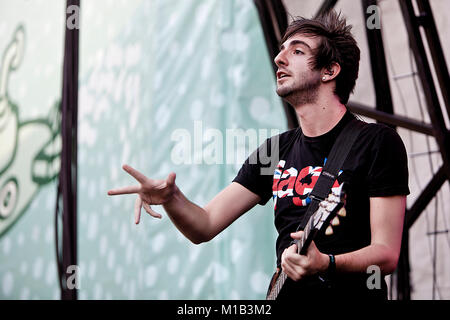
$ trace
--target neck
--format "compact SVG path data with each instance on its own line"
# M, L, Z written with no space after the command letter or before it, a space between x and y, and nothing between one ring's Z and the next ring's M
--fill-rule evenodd
M309 137L314 137L322 135L330 131L342 118L346 112L346 108L345 105L341 104L337 96L333 95L327 95L319 94L315 102L304 104L299 104L294 106L303 134Z

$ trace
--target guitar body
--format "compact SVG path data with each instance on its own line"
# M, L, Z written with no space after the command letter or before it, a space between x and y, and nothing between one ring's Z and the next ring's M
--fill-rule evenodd
M294 300L303 299L322 298L325 291L330 285L325 279L321 280L316 274L315 276L310 276L306 278L299 281L295 281L289 278L286 279L284 284L282 288L275 299L278 300Z
M305 227L302 239L294 241L296 242L298 249L298 254L305 255L309 246L318 234L326 229L326 234L328 234L331 227L330 222L337 217L337 215L345 216L344 206L345 204L345 194L343 190L344 184L343 182L340 187L335 191L330 193L327 198L320 202L317 210L310 217ZM266 298L268 300L276 300L279 295L284 296L283 291L291 291L290 288L295 287L299 287L299 295L302 292L308 292L309 296L312 292L308 290L309 285L315 288L319 288L323 285L326 288L329 284L317 275L310 277L304 281L296 282L288 278L286 274L282 271L280 271L275 280L272 280L272 284Z

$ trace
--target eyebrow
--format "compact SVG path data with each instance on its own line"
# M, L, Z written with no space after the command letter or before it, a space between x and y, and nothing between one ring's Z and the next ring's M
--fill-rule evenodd
M289 43L288 47L291 47L297 45L302 45L306 47L310 50L311 50L311 47L305 42L301 40L294 40ZM279 47L279 49L280 51L284 49L285 48L283 44Z

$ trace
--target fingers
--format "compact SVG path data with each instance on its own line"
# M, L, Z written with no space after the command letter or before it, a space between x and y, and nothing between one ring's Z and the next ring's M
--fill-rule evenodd
M122 166L123 170L124 170L132 176L138 181L141 183L145 183L147 179L147 177L143 174L135 169L128 165L125 164Z
M297 271L287 263L282 263L282 268L284 272L290 278L295 281L301 280L300 279L301 277Z
M305 261L306 257L302 256L297 253L297 246L298 245L294 244L289 247L285 249L282 255L282 259L284 259L284 261L289 263L289 264L298 266L303 267L305 266Z
M293 244L285 250L287 252L285 253L294 254L294 253L297 254L297 249L298 251L297 244Z
M148 203L144 202L143 201L143 206L147 213L148 213L152 216L156 218L161 219L162 217L162 215L158 213L151 209L150 205Z
M139 224L141 211L142 205L142 200L140 196L138 194L138 197L136 199L134 208L135 220L135 224Z
M306 272L301 267L297 267L297 269L290 267L292 266L286 265L285 264L284 270L285 272L292 280L297 281L301 280L306 274Z
M119 195L128 194L137 193L140 191L141 187L139 186L127 186L129 187L125 187L114 189L112 189L108 191L108 195L112 196L113 195Z
M173 187L171 186L175 185L176 174L173 172L171 172L166 179L167 180L154 180L157 184L155 187L155 189L163 189L169 187Z
M139 224L140 220L141 212L142 207L153 217L161 219L162 217L162 215L152 210L149 204L145 203L139 195L138 196L136 199L134 209L135 220L135 224Z
M301 279L305 273L305 271L299 264L298 266L298 261L296 261L294 254L288 251L293 247L296 245L294 245L289 248L285 249L282 255L282 260L281 267L288 277L295 281L297 281Z
M294 232L290 234L293 239L295 239L300 240L302 237L304 232L302 231L297 231L299 232Z
M173 186L175 184L176 174L173 172L171 172L168 176L166 181L168 186Z

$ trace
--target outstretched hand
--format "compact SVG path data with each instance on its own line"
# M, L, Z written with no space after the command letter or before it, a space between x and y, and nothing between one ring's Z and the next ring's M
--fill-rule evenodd
M176 188L175 182L176 174L171 172L165 180L156 180L148 178L142 173L128 165L123 165L122 168L139 182L139 185L123 187L109 190L107 194L111 196L115 195L132 194L137 194L134 209L135 219L135 223L138 224L140 220L141 208L144 207L145 211L155 218L162 218L162 215L154 211L149 205L157 205L164 204L172 198Z

